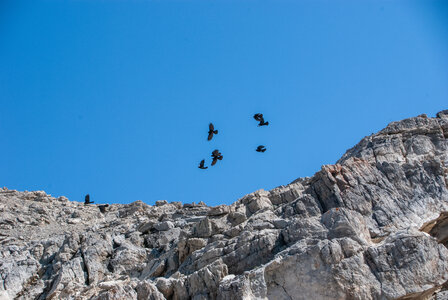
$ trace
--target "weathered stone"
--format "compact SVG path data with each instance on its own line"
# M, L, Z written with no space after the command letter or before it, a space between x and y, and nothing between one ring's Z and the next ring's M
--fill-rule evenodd
M435 115L439 118L448 118L448 110L444 110L439 112Z
M148 222L141 224L138 228L139 231L143 233L148 233L153 227L154 229L154 225L158 222L151 221L149 222Z
M142 281L136 286L137 298L139 300L165 300L165 298L163 295L157 288L154 284L148 281Z
M170 221L163 221L165 222L155 223L153 226L153 228L159 231L166 231L171 229L174 228L174 224Z
M168 204L168 201L166 200L158 200L155 202L156 206L160 207L161 206Z
M227 214L231 211L230 210L229 206L224 205L220 205L220 206L211 207L209 211L207 213L208 216L218 216Z

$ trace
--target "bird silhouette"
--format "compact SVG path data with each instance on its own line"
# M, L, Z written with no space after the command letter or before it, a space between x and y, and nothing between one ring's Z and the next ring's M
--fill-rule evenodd
M208 137L208 141L212 140L214 134L218 134L218 130L216 130L215 131L214 126L211 122L209 125Z
M103 205L99 205L98 207L101 213L105 213L107 208L108 206L109 208L109 204L105 204Z
M223 159L223 155L219 152L219 149L218 151L217 149L213 151L211 156L212 156L213 159L211 165L214 166L218 160L222 160Z
M256 151L259 152L265 152L266 150L265 146L261 145L257 147Z
M206 169L209 168L204 166L205 162L205 160L201 160L201 161L198 168L202 169Z
M258 113L254 115L254 119L258 121L261 121L263 118L263 114Z
M265 126L269 125L269 122L265 122L263 115L264 114L258 113L253 116L255 120L259 121L258 127L259 126Z
M85 197L85 202L84 203L85 205L95 203L92 201L90 201L90 197L88 193Z

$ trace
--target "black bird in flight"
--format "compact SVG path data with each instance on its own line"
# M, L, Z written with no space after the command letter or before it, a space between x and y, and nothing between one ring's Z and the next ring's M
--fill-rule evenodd
M211 122L209 125L208 137L208 141L212 140L214 134L218 134L218 130L216 130L215 131L214 126Z
M266 150L265 146L261 145L257 147L256 151L259 152L265 152Z
M222 154L218 151L220 150L214 150L211 155L213 159L211 165L214 166L218 160L222 160L223 158Z
M202 169L206 169L209 168L204 166L205 162L205 160L202 160L200 163L198 168Z
M107 208L108 206L109 208L109 204L104 204L106 205L99 205L98 207L101 213L105 213Z
M269 125L269 122L265 122L263 115L263 114L258 113L253 116L255 120L259 121L258 127L259 126L265 126Z
M254 115L254 119L258 121L261 121L263 118L263 114L258 113Z
M90 197L88 193L85 197L85 204L84 202L85 205L95 203L92 201L90 201Z

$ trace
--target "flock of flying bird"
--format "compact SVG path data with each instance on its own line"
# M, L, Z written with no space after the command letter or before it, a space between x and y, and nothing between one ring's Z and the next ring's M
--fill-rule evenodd
M216 149L212 153L211 158L212 156L212 161L211 166L214 166L217 162L218 160L222 160L223 156L220 151ZM258 113L253 116L255 120L259 122L258 126L265 126L269 125L269 122L265 122L263 115L264 114ZM218 134L218 130L215 130L214 126L211 122L209 125L208 137L207 140L210 141L212 140L214 135ZM259 145L255 151L260 152L265 152L266 150L265 146L261 145ZM198 167L198 168L203 169L209 168L205 166L205 161L203 158L200 163Z
M216 149L212 153L211 158L212 156L212 161L211 166L214 166L217 162L218 160L222 160L223 156L220 151ZM253 116L255 120L259 122L258 126L265 126L269 125L269 122L265 122L264 117L263 119L263 114L258 113ZM211 122L209 125L208 137L207 140L210 141L212 140L214 135L218 134L218 130L215 130L214 126ZM94 202L90 200L90 196L88 193L85 197L85 201L84 204L86 205L93 204ZM260 152L265 152L266 150L265 146L261 145L259 145L256 149L255 151ZM109 205L105 204L106 205L100 205L98 206L101 212L104 213ZM199 165L200 170L201 169L206 169L209 168L205 166L205 160L202 160Z

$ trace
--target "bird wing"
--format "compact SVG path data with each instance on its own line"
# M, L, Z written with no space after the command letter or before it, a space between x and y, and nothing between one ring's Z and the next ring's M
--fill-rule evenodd
M213 132L211 131L208 136L207 140L209 141L212 140L213 136Z
M261 119L259 122L258 126L262 126L270 124L268 123L270 122L265 122L264 119Z
M211 164L213 166L216 164L217 160L217 158L214 158Z
M219 149L218 151L217 149L213 151L212 154L214 156L219 156Z
M258 113L253 116L255 120L259 121L262 116L263 115Z
M214 131L214 126L211 122L209 125L209 129L210 131Z
M199 167L204 167L205 160L202 160L199 165Z

